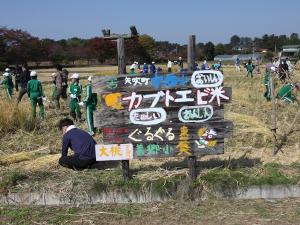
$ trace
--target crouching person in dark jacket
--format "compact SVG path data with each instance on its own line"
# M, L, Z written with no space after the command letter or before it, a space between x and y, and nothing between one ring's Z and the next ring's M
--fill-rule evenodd
M96 142L88 133L82 130L75 127L73 122L70 118L66 118L59 121L59 129L63 132L62 149L62 155L59 160L59 164L64 167L72 169L83 169L90 168L92 164L96 162L95 150L95 146ZM74 155L68 157L68 150L69 148L74 151Z

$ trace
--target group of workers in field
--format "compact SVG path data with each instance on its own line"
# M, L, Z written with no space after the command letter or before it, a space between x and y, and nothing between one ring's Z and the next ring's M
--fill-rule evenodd
M291 103L296 102L298 102L296 96L295 97L295 92L299 91L300 87L299 83L295 82L293 82L292 77L293 67L291 63L288 59L289 58L281 59L276 57L274 60L271 57L266 65L264 77L263 82L265 86L266 90L264 94L264 96L268 102L269 101L271 100L271 90L272 92L271 85L271 76L273 76L274 88L276 83L281 83L282 86L280 87L276 97L277 98L285 102Z
M95 131L93 117L93 112L96 108L97 102L97 95L92 92L92 76L89 76L87 80L87 84L85 88L85 97L82 101L82 94L83 90L80 81L80 76L78 73L74 73L71 77L70 86L68 79L68 71L60 65L56 66L56 72L52 74L52 79L53 85L51 106L53 104L56 110L60 110L60 100L61 98L65 100L69 99L69 105L70 115L75 121L81 122L81 107L85 106L86 112L86 119L88 127L88 133L93 136ZM30 99L32 110L32 117L36 119L36 107L39 106L39 116L43 121L45 118L45 114L44 103L47 99L44 93L42 83L37 78L39 74L35 71L30 71L25 63L21 68L22 69L16 68L13 72L10 68L6 68L3 74L3 78L0 83L2 84L6 93L8 99L12 101L14 87L18 93L17 104L22 100L23 96L27 93L29 99ZM15 77L15 82L13 82L13 77Z

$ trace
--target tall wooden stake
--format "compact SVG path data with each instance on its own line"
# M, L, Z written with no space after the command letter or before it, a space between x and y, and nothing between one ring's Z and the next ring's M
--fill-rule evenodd
M125 47L124 38L118 38L117 41L118 60L118 74L126 74L126 70L125 53Z
M191 35L189 36L188 49L188 58L187 56L188 64L188 70L190 71L194 71L195 61L195 45L196 47L195 39L195 35Z
M189 156L188 159L189 175L192 180L195 180L196 178L196 158L197 160L196 156Z
M272 125L271 129L273 137L273 145L272 143L273 155L277 154L276 153L276 132L277 128L276 119L276 111L275 94L275 89L274 78L272 74L271 73L270 78L271 91L272 109L271 119L272 121Z

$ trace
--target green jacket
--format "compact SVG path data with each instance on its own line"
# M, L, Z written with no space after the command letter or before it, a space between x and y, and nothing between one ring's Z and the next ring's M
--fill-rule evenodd
M97 103L97 95L96 93L92 93L92 86L91 84L87 84L86 87L86 96L84 100L84 101L86 104L86 106L92 106L96 107Z
M44 95L42 85L40 81L36 79L31 79L27 84L27 93L29 98L31 99L40 98L38 97L43 97Z
M270 76L271 72L266 70L266 72L265 72L263 81L264 85L269 85L270 80Z
M5 76L1 83L6 89L13 89L14 87L13 80L12 82L12 77L10 76Z
M75 84L77 83L71 83L70 87L69 88L69 93L75 95L76 95L77 98L80 98L81 96L82 91L82 87L79 83Z
M247 62L246 67L247 71L252 72L253 71L255 66L252 64L248 64Z

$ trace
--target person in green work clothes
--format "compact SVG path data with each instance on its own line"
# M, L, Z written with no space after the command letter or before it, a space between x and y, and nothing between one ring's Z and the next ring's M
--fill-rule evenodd
M253 71L255 67L252 62L252 60L249 60L247 64L246 63L247 76L247 78L249 74L253 79Z
M27 93L29 98L30 98L32 109L32 114L33 118L36 118L36 106L38 103L39 107L39 114L41 119L43 120L45 116L43 100L45 100L45 94L44 96L42 85L40 81L38 80L37 79L37 72L35 71L31 71L30 75L31 79L27 84Z
M2 80L0 84L4 85L4 86L6 93L7 97L10 99L12 99L12 97L14 85L13 83L11 74L9 72L5 72L3 75L4 79Z
M70 103L69 108L70 106L70 116L74 118L74 120L80 121L81 119L81 113L79 104L80 102L82 90L82 87L80 83L79 82L79 74L75 73L71 76L72 82L69 88Z
M88 79L88 83L86 86L86 96L84 100L84 101L86 108L86 113L88 129L88 133L92 136L93 136L95 131L94 124L93 116L93 112L96 108L97 102L97 95L96 93L92 93L92 76L89 76Z
M285 83L280 89L276 97L285 102L292 103L295 101L297 101L296 97L293 92L293 90L299 90L299 84L297 84Z
M271 83L270 76L273 74L271 73L276 71L276 69L272 62L272 57L266 65L264 77L263 82L266 88L266 90L264 94L264 96L268 102L269 101L271 100Z

